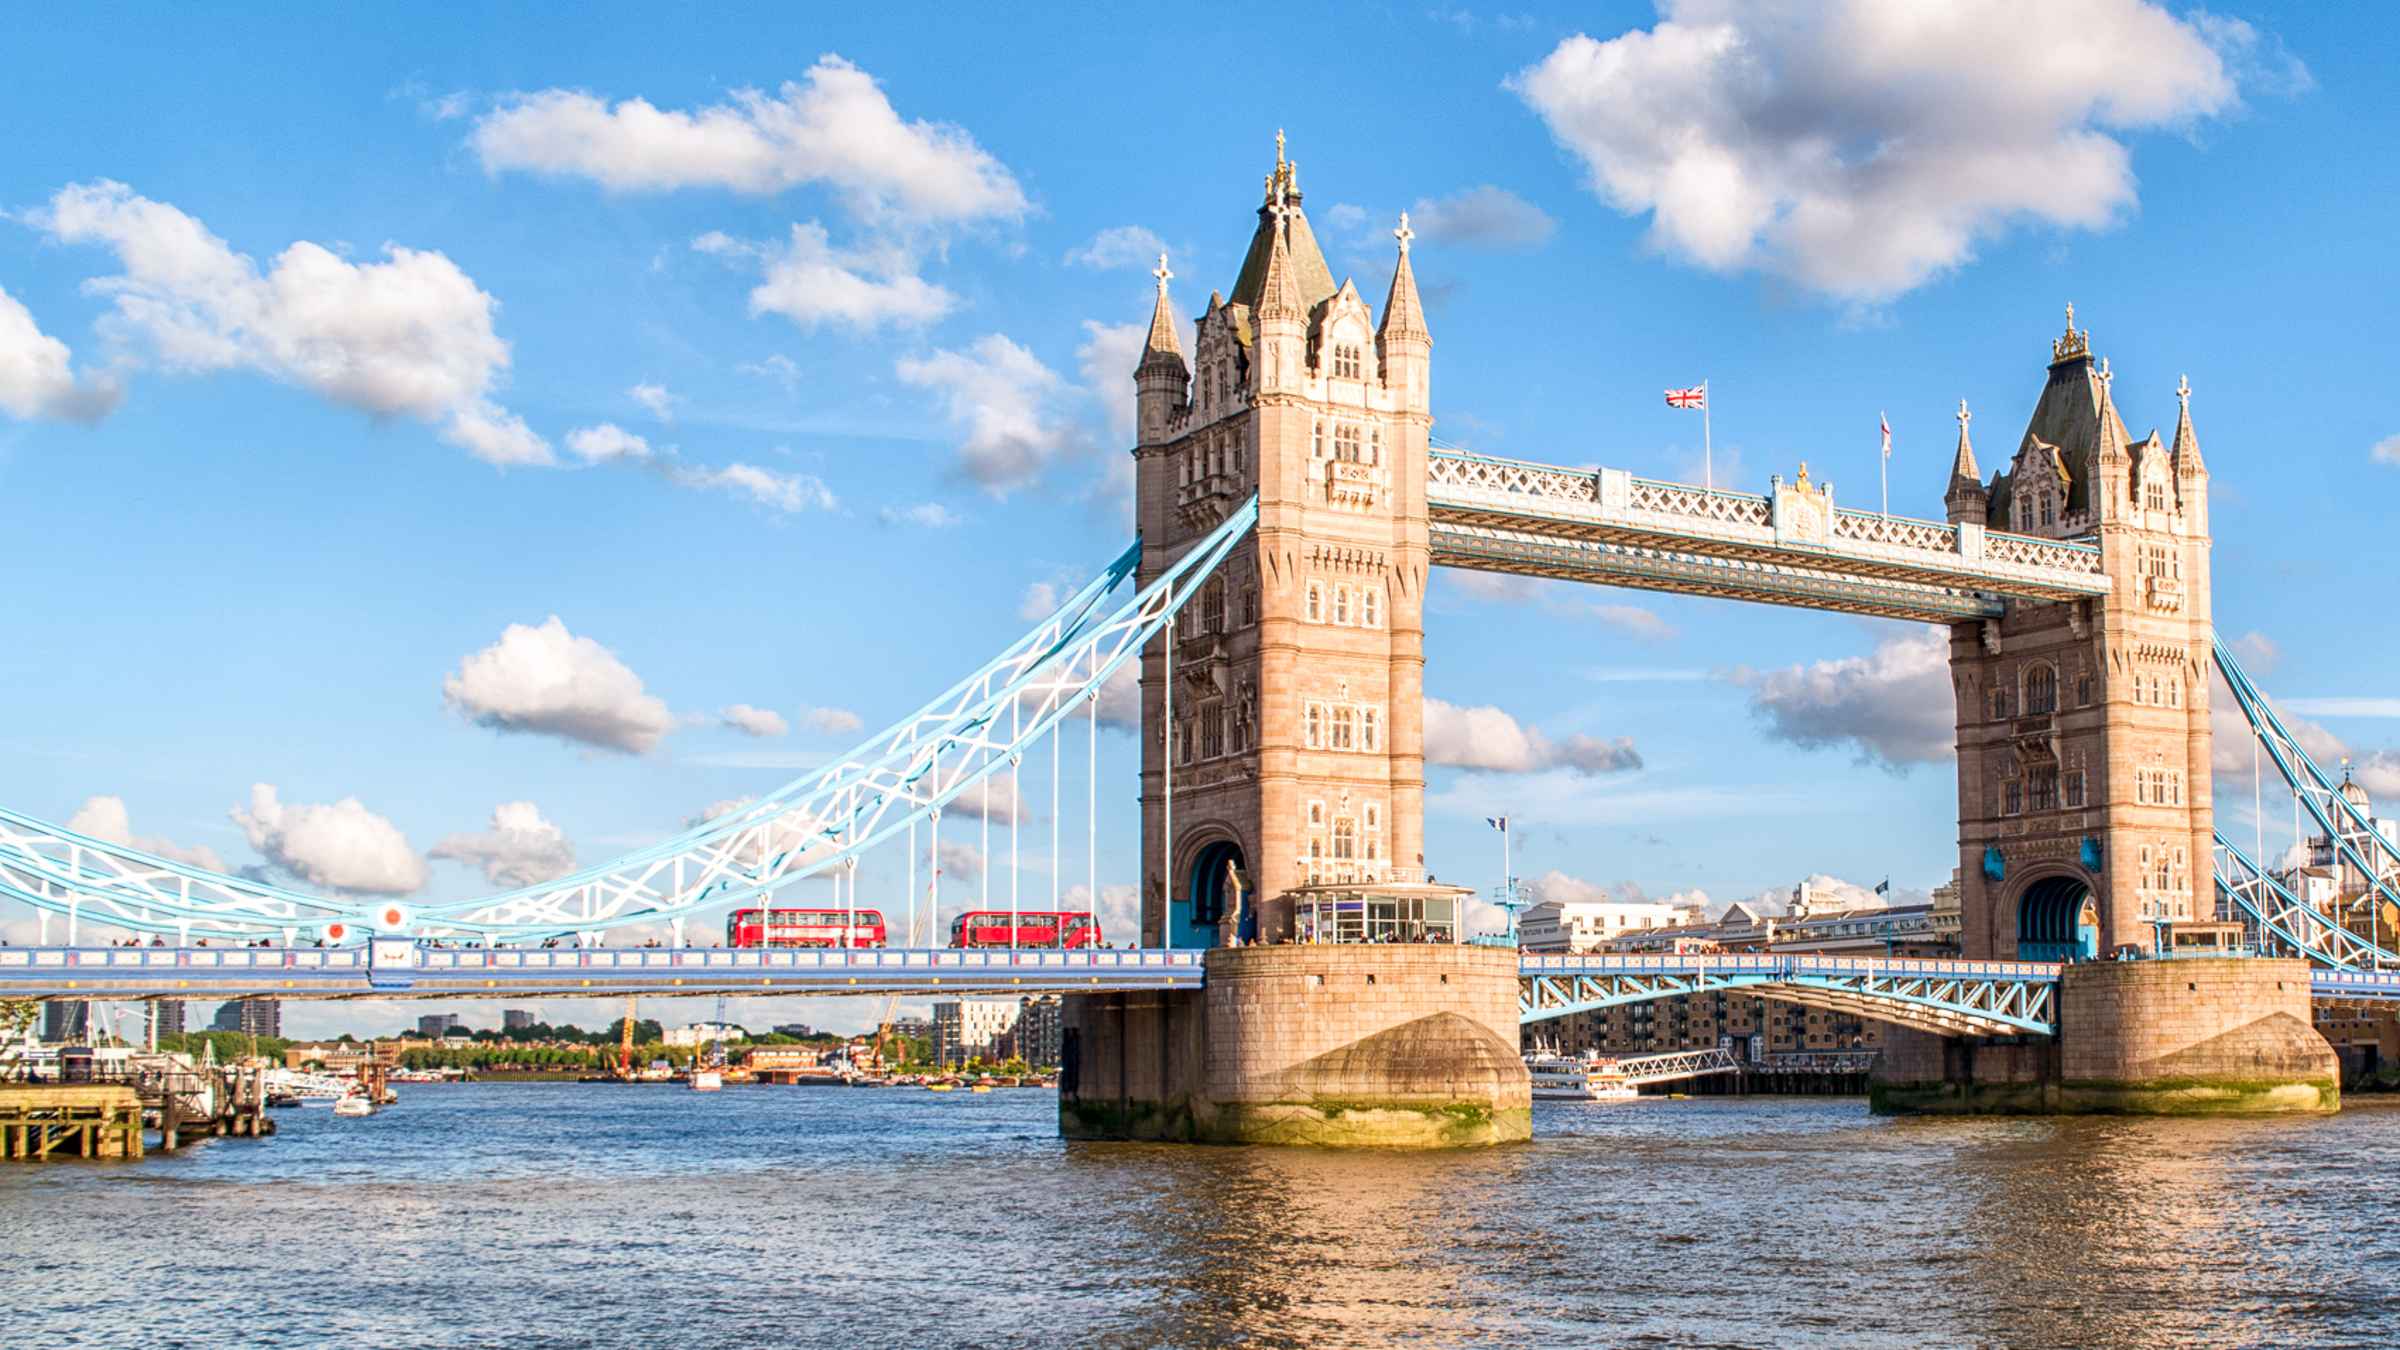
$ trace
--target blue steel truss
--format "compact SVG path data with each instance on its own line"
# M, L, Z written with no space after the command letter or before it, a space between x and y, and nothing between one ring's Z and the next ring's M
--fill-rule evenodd
M2371 821L2310 756L2222 641L2215 644L2214 659L2259 747L2285 781L2299 803L2332 844L2337 856L2363 876L2375 897L2400 906L2400 891L2391 878L2400 871L2400 846L2374 829ZM2339 921L2304 902L2260 864L2219 832L2215 839L2214 871L2222 913L2242 918L2263 950L2307 958L2319 966L2344 970L2400 969L2400 955L2346 929Z
M1522 957L1520 985L1520 1024L1687 994L1737 991L1949 1035L2054 1034L2059 966L2047 963L1753 954L1717 955L1628 955L1592 954Z
M77 833L38 818L0 809L0 897L119 928L189 937L357 936L399 932L519 941L681 918L701 907L741 904L846 863L923 821L937 825L943 805L1010 766L1071 714L1089 709L1110 677L1160 632L1257 521L1253 496L1147 585L1112 603L1140 561L1138 541L1048 617L987 663L917 711L820 769L663 842L555 880L473 899L416 906L306 894L246 877L225 875Z

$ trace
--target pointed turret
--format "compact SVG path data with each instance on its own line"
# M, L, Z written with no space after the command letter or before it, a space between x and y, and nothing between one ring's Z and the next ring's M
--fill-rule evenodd
M1970 521L1980 524L1985 523L1989 502L1989 492L1982 480L1971 442L1969 428L1972 418L1966 400L1962 398L1956 415L1960 428L1950 481L1944 497L1948 521L1954 524Z
M1167 284L1173 275L1167 266L1167 255L1162 252L1154 275L1158 284L1154 310L1142 357L1133 375L1137 388L1137 434L1142 445L1160 444L1168 438L1176 410L1186 401L1191 373L1181 350Z
M2095 378L2098 399L2097 420L2097 437L2093 450L2094 463L2103 466L2130 466L2129 434L2113 403L2113 377L2107 358L2101 358Z
M1393 233L1398 245L1397 263L1376 338L1379 368L1386 388L1400 393L1402 406L1415 412L1429 408L1428 388L1430 335L1426 325L1411 262L1410 245L1414 235L1404 211Z
M2192 422L2189 407L2191 390L2187 377L2179 377L2177 392L2179 403L2179 416L2171 451L2172 461L2179 476L2205 476L2206 471Z
M1261 322L1276 318L1305 319L1308 309L1294 276L1290 253L1283 229L1270 227L1269 244L1253 312Z

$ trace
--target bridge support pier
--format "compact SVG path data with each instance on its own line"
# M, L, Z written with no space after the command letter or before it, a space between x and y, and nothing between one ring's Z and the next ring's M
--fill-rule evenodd
M2309 969L2306 962L2251 957L2072 963L2063 969L2058 997L2058 1037L1973 1040L1902 1031L1890 1037L1870 1089L1872 1109L1883 1114L2123 1114L2156 1115L2320 1113L2339 1109L2338 1060L2311 1022Z
M1476 1147L1530 1138L1530 1083L1517 1049L1517 970L1514 950L1438 945L1286 945L1208 951L1204 991L1071 996L1067 1001L1060 1100L1060 1130L1067 1138L1399 1148Z

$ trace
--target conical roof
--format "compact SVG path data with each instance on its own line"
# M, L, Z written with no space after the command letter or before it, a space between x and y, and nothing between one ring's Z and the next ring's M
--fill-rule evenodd
M1384 308L1382 323L1378 331L1379 339L1407 337L1430 341L1411 264L1409 244L1414 232L1409 227L1406 213L1402 213L1395 235L1399 242L1398 260Z
M1965 401L1962 397L1957 416L1960 428L1949 489L1954 492L1963 489L1982 490L1983 486L1980 472L1971 443L1969 426L1972 416Z
M1152 369L1164 365L1180 369L1186 368L1177 333L1177 324L1167 286L1172 273L1168 271L1166 255L1162 252L1155 275L1158 283L1155 303L1142 357L1136 371Z
M1302 195L1297 186L1297 165L1284 159L1282 134L1278 132L1276 169L1266 180L1265 198L1258 212L1259 220L1228 302L1256 311L1260 308L1274 248L1279 243L1287 256L1289 299L1300 314L1309 314L1338 289L1302 208Z
M2172 447L2173 462L2179 472L2202 473L2206 471L2192 423L2189 407L2190 389L2188 378L2179 378L2177 393L2179 401L2179 416Z

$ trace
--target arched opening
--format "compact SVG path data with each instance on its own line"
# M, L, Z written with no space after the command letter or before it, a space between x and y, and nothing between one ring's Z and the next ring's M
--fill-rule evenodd
M2040 879L2029 885L2019 902L2018 959L2033 961L2071 961L2095 959L2099 952L2099 922L2095 900L2087 884L2071 875Z
M1229 871L1239 874L1246 886L1248 875L1241 847L1232 840L1216 840L1200 849L1192 864L1186 889L1192 903L1188 930L1199 945L1214 944L1218 926L1233 901L1233 883ZM1240 935L1246 941L1255 939L1257 928L1257 896L1245 895Z

